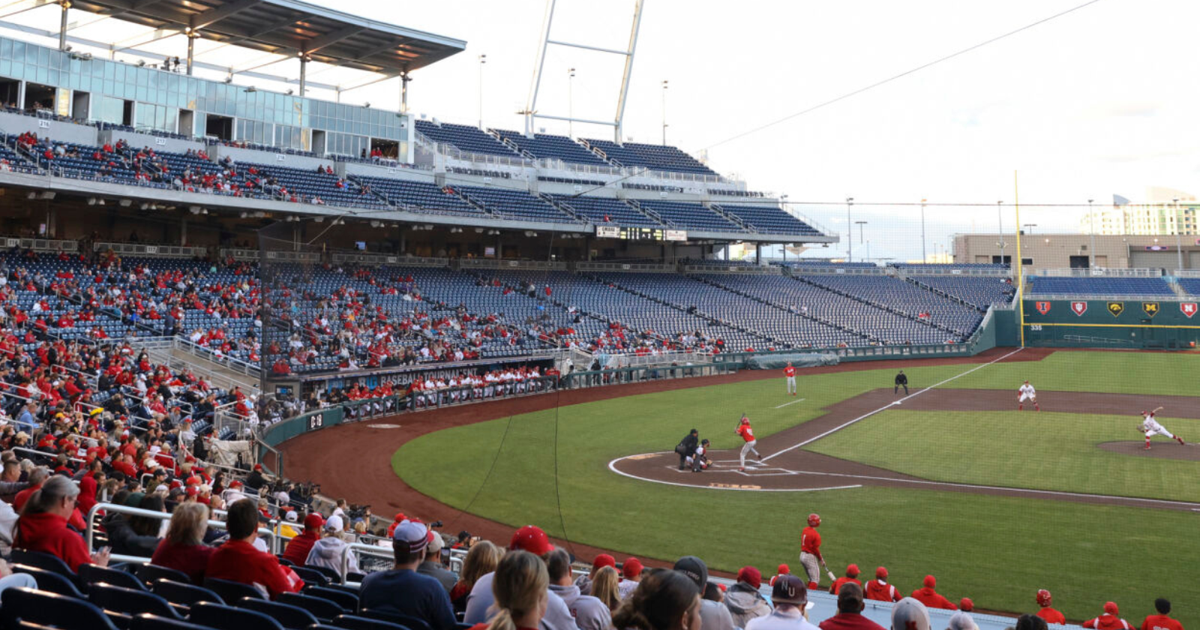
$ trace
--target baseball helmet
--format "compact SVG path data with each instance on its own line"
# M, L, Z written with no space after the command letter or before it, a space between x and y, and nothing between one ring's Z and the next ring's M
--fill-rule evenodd
M813 513L808 516L807 521L809 526L816 527L820 525L821 519L819 515L815 513Z
M742 416L741 421L742 424L749 424L750 421L749 421L748 417L744 416Z
M1045 589L1041 589L1037 591L1036 599L1039 606L1044 607L1048 607L1051 605L1052 599L1051 593Z
M710 440L706 439L703 439L701 442L702 445L706 445L710 444Z

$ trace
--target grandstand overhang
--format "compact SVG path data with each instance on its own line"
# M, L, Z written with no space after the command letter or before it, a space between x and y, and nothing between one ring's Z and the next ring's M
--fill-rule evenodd
M295 0L73 0L69 7L151 28L160 33L173 32L244 48L390 76L411 72L465 50L465 41L407 28Z

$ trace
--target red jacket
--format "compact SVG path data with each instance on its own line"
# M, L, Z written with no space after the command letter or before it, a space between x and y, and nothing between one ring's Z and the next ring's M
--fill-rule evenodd
M291 561L295 566L304 566L311 550L315 543L320 537L319 533L315 531L311 532L304 530L303 532L289 541L281 558Z
M861 587L861 583L857 578L841 577L836 580L831 589L832 594L838 594L841 588L844 584L851 583L857 584Z
M1132 627L1127 621L1115 616L1106 613L1096 618L1086 621L1082 624L1084 628L1103 630L1130 630Z
M876 579L867 582L864 593L864 598L868 600L891 602L896 602L901 600L902 596L894 586Z
M912 598L916 599L930 608L934 608L952 610L957 610L957 606L938 593L933 588L926 587L913 591Z
M159 544L153 554L150 564L173 569L186 573L194 584L201 585L209 562L216 549L202 544L198 545L180 545L171 543L164 539Z
M1183 630L1183 626L1180 622L1165 615L1150 615L1145 618L1141 627L1142 630Z
M1050 607L1043 607L1035 614L1044 620L1048 624L1066 624L1065 616L1059 611Z
M71 570L77 572L80 565L90 563L91 559L83 538L77 533L68 529L66 519L51 513L25 514L19 518L17 524L17 532L13 546L16 548L52 554L65 562Z
M264 587L273 601L282 592L299 592L304 585L303 581L292 572L279 564L278 559L270 554L260 551L251 544L240 540L231 540L222 545L212 554L207 567L206 577L229 580L252 585Z

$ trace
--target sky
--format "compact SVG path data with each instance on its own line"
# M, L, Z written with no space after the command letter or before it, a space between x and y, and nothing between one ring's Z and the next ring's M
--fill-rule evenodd
M855 197L852 222L863 220L876 257L910 257L920 234L919 206L889 206L897 202L976 203L986 207L929 206L926 217L930 242L945 243L954 232L1012 230L1016 215L1009 205L998 220L995 202L1013 202L1015 172L1022 204L1110 203L1114 193L1139 201L1149 185L1200 193L1200 125L1195 124L1200 82L1195 77L1195 24L1200 22L1200 3L1193 0L1101 0L1061 17L844 100L753 133L743 133L1079 5L1087 0L930 0L786 1L645 0L623 133L638 142L661 142L665 97L666 141L707 159L717 172L745 179L751 189L787 195L797 209L830 231L846 232L845 197ZM467 51L412 74L410 111L451 122L478 123L491 127L520 129L541 37L545 0L442 0L435 2L383 2L364 0L311 0L317 4L467 41ZM614 55L551 45L537 108L543 113L612 120L624 59ZM629 40L633 0L559 0L552 38L623 49ZM1021 220L1045 230L1070 230L1079 224L1082 208L1025 208ZM398 80L343 93L342 100L398 109ZM575 136L611 138L612 127L573 125ZM55 22L58 10L50 6L21 16ZM567 123L540 121L549 133L568 133ZM156 44L182 50L182 40Z

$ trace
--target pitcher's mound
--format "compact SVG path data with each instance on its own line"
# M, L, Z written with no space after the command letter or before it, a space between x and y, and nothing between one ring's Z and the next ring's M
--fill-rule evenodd
M1200 444L1189 443L1185 445L1181 445L1176 442L1159 441L1155 440L1151 443L1152 449L1144 450L1145 441L1127 441L1109 442L1098 444L1099 448L1108 451L1125 455L1194 461L1200 461Z

